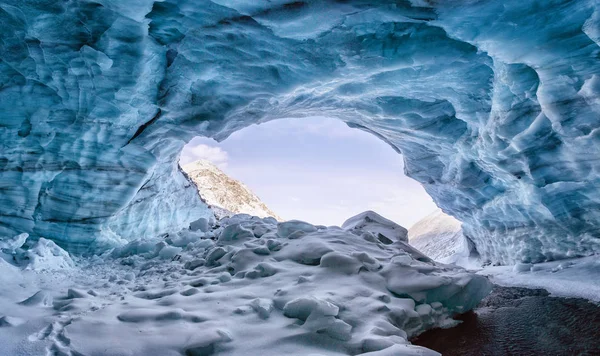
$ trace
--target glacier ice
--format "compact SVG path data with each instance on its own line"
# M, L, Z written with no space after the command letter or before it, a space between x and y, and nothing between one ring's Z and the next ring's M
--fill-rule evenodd
M0 236L14 236L21 233L47 238L74 252L92 251L184 227L194 220L212 215L175 164L184 144L199 134L220 139L245 126L278 118L324 115L341 119L351 126L374 133L404 155L406 174L422 183L441 209L462 221L464 230L484 260L500 263L535 262L592 254L600 250L599 136L600 104L600 12L597 0L508 1L345 1L341 2L212 0L165 0L43 2L35 0L3 0L0 11Z

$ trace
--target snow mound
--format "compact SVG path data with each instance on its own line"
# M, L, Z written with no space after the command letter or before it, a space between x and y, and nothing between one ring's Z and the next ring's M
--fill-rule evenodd
M74 267L74 263L70 256L67 252L50 240L40 238L27 252L25 258L29 261L25 269L38 270L36 271L46 270L50 271L52 270L70 268Z
M0 285L2 300L0 316L11 336L0 336L0 350L5 354L23 354L35 350L39 353L124 355L311 355L425 355L438 353L408 343L408 338L433 327L449 327L456 324L451 316L472 309L490 290L491 286L485 277L469 273L461 268L435 263L402 241L383 243L367 230L388 232L391 226L386 219L371 219L367 225L353 224L351 230L334 227L324 227L296 221L277 223L274 219L236 215L216 222L208 231L184 229L160 241L136 241L102 256L77 260L76 268L59 270L51 274L36 274L39 282L18 297ZM42 240L35 249L56 252L51 244Z
M368 232L373 234L384 243L389 244L398 241L408 242L407 234L407 230L403 227L391 221L372 211L366 211L348 219L342 224L342 228L351 231L351 230L363 232Z

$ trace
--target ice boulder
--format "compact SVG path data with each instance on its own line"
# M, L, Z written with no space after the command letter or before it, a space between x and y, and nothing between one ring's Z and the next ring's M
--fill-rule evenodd
M189 226L190 230L194 231L201 230L199 231L204 232L208 231L209 227L209 222L207 218L202 217L192 222L191 222Z
M0 237L0 250L4 250L9 253L15 253L15 251L23 246L29 236L30 235L26 233L22 233L11 238L7 238L1 239Z
M350 231L358 229L362 231L366 231L372 233L383 243L390 244L396 241L408 242L407 234L407 230L403 227L391 221L372 211L366 211L348 219L342 224L342 228Z
M48 270L48 271L60 269L68 269L74 267L75 265L68 252L67 252L50 240L41 237L31 248L26 251L26 255L25 257L28 262L25 268L28 269L37 271Z

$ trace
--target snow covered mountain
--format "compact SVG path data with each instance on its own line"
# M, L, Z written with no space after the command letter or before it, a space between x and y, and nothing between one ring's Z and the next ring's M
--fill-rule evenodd
M210 205L218 218L229 215L243 213L263 218L266 217L273 217L278 220L283 220L263 203L258 196L251 191L246 185L239 181L230 177L211 162L207 160L199 160L182 166L183 170L196 185L201 196L208 205Z
M468 257L469 251L468 244L461 227L461 222L438 209L415 224L408 230L409 244L413 246L434 260L446 263L455 263L458 257L463 256Z

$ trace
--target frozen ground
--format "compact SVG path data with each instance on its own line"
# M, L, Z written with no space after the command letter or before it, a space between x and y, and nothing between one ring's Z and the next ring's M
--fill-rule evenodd
M461 227L460 222L438 210L415 224L408 231L409 244L440 263L457 264L469 270L488 277L493 283L503 286L513 287L540 288L547 290L554 296L583 298L600 303L600 261L597 256L593 256L533 264L523 263L507 266L483 266L476 252L464 236Z
M49 240L29 241L23 236L5 240L0 266L0 355L211 355L215 354L246 355L436 355L433 351L410 344L407 340L429 328L454 326L456 322L450 318L453 314L471 310L492 288L486 278L468 272L461 268L435 263L405 243L405 233L372 213L356 216L346 224L347 228L316 226L296 221L278 223L273 219L238 215L211 226L205 221L198 221L190 228L153 241L138 240L100 256L89 258L73 258ZM20 248L24 241L28 250Z
M492 282L504 286L508 286L545 289L554 296L583 298L600 303L600 261L596 255L588 257L534 264L518 264L514 266L488 266L477 272L478 274L488 276Z

